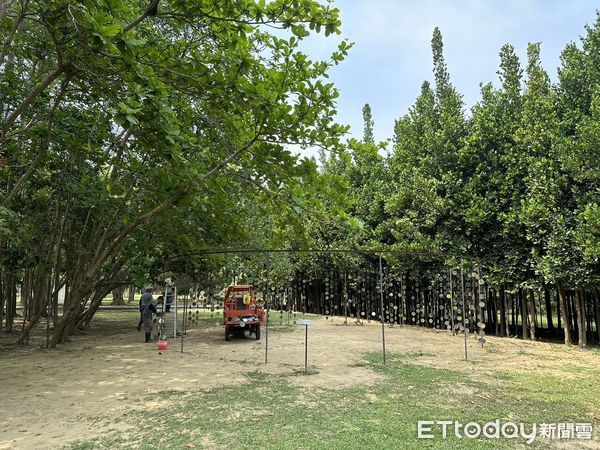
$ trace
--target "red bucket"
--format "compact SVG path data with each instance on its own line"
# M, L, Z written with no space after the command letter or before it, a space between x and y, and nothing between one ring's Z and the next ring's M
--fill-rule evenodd
M164 340L159 340L157 344L157 349L163 351L168 349L168 341Z

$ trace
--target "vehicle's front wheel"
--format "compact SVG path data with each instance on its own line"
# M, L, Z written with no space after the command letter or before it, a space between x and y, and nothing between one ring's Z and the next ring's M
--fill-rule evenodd
M260 340L261 331L260 329L260 325L256 325L255 332L255 338L256 340Z
M228 327L227 326L223 327L225 328L225 341L229 341L230 339L230 331Z

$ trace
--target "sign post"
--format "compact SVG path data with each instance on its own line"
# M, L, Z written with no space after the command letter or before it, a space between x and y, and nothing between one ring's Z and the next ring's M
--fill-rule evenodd
M305 346L304 344L305 350L305 359L304 357L305 367L304 372L307 373L308 351L308 327L313 325L314 321L310 320L300 320L299 319L298 324L305 327Z

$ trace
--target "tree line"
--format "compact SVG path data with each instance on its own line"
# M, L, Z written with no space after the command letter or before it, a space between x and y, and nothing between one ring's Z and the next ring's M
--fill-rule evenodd
M553 83L541 64L540 43L528 44L526 62L520 61L513 46L506 44L499 50L498 84L481 84L481 99L468 112L460 94L452 84L444 57L442 35L436 27L431 41L433 60L433 83L425 81L411 109L396 121L389 151L385 154L386 143L374 143L372 109L366 104L363 113L365 127L362 140L350 141L347 152L323 157L324 172L340 177L349 189L351 206L348 213L362 222L362 232L348 238L330 227L314 227L313 234L325 245L339 246L350 245L378 248L429 250L480 258L485 277L497 308L498 334L509 335L508 323L523 325L519 333L524 338L535 338L535 325L542 309L548 315L547 328L554 329L553 314L563 329L565 343L586 346L589 339L600 340L600 205L600 184L600 15L587 27L579 43L569 43L562 52L557 81Z

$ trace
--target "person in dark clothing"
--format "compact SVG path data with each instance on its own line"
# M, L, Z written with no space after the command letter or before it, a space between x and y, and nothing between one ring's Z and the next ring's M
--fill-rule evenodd
M169 312L174 298L174 289L173 287L169 287L167 288L166 297L165 308L165 312Z
M139 303L140 318L138 323L137 330L140 331L143 323L143 314L144 310L148 303L151 303L153 299L152 297L152 293L153 289L151 288L146 288L146 292L145 293L141 295Z
M145 334L145 341L146 343L151 341L152 325L152 315L155 314L158 316L161 314L157 309L157 305L163 305L163 296L159 296L157 299L157 304L151 301L147 303L142 313L142 316Z

